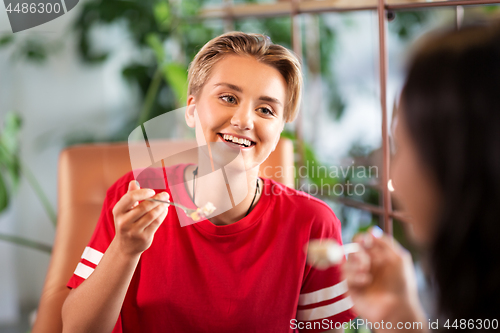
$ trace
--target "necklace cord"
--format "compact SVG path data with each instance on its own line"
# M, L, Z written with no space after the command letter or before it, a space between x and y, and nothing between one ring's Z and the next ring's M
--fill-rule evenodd
M195 205L196 207L195 198L195 185L196 177L198 173L198 167L196 167L196 168L193 172L193 187L192 194L193 192L192 196L193 202Z
M255 200L258 192L260 188L259 184L259 180L257 177L256 184L256 190L254 196L250 205L245 215L245 217L249 214L251 210Z

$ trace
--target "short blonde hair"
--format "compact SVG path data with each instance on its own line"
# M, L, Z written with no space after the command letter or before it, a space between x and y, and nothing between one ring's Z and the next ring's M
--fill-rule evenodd
M207 81L215 64L229 54L252 56L258 61L277 69L281 74L285 80L287 87L287 100L284 107L284 118L285 122L290 122L294 120L298 112L301 98L301 94L303 82L300 61L294 53L286 48L280 45L273 44L268 36L260 34L254 34L239 32L229 32L215 38L206 43L197 54L189 66L188 77L188 95L198 95Z

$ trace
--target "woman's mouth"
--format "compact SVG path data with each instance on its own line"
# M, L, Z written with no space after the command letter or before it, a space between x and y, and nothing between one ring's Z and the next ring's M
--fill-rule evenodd
M224 134L218 133L218 134L221 138L223 140L226 142L239 146L243 148L247 148L256 144L256 143L250 140L243 138L242 138L228 134Z

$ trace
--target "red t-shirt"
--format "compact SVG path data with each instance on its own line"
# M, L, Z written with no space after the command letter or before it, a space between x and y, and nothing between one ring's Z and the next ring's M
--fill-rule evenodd
M170 207L167 217L155 234L151 247L142 254L126 295L114 332L292 332L298 327L300 321L315 323L318 328L306 332L320 332L334 327L326 327L324 322L345 322L354 318L351 299L347 295L347 285L341 278L339 267L333 267L323 271L315 269L306 264L306 256L303 249L310 239L331 238L341 243L341 225L331 209L324 203L302 192L294 190L268 179L263 179L264 186L261 198L249 215L231 225L217 226L206 220L182 227L176 211ZM115 233L112 209L116 203L127 191L129 182L135 178L131 171L118 180L108 191L96 229L67 287L76 288L92 273L114 237ZM186 165L177 165L164 170L182 180ZM179 195L189 196L186 190Z

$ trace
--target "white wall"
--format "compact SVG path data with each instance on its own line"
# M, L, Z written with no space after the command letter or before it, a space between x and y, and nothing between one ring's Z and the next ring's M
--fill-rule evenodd
M101 136L114 129L134 112L138 110L136 93L121 78L121 65L129 56L127 40L119 28L103 29L99 32L101 38L113 41L110 46L121 50L103 66L88 67L78 59L70 31L75 15L82 6L81 1L74 9L61 17L38 27L14 34L16 38L24 38L31 34L52 40L63 40L62 48L44 64L36 65L22 61L13 61L9 50L0 50L0 120L9 110L17 110L23 116L22 141L22 157L45 191L55 208L57 201L57 167L58 155L64 144L64 138L75 133L86 133ZM15 290L20 305L35 306L40 295L49 261L49 255L37 251L8 244L0 244L0 293L4 290ZM0 219L0 231L7 231L52 245L55 232L45 211L27 182L23 180L16 196L17 203L12 207L12 212ZM0 33L11 32L4 6L0 5ZM0 324L4 313L12 318L17 301L5 306L3 300L0 304ZM10 262L15 263L15 267L3 267ZM6 272L13 272L14 276L8 276ZM5 299L1 293L0 298Z

